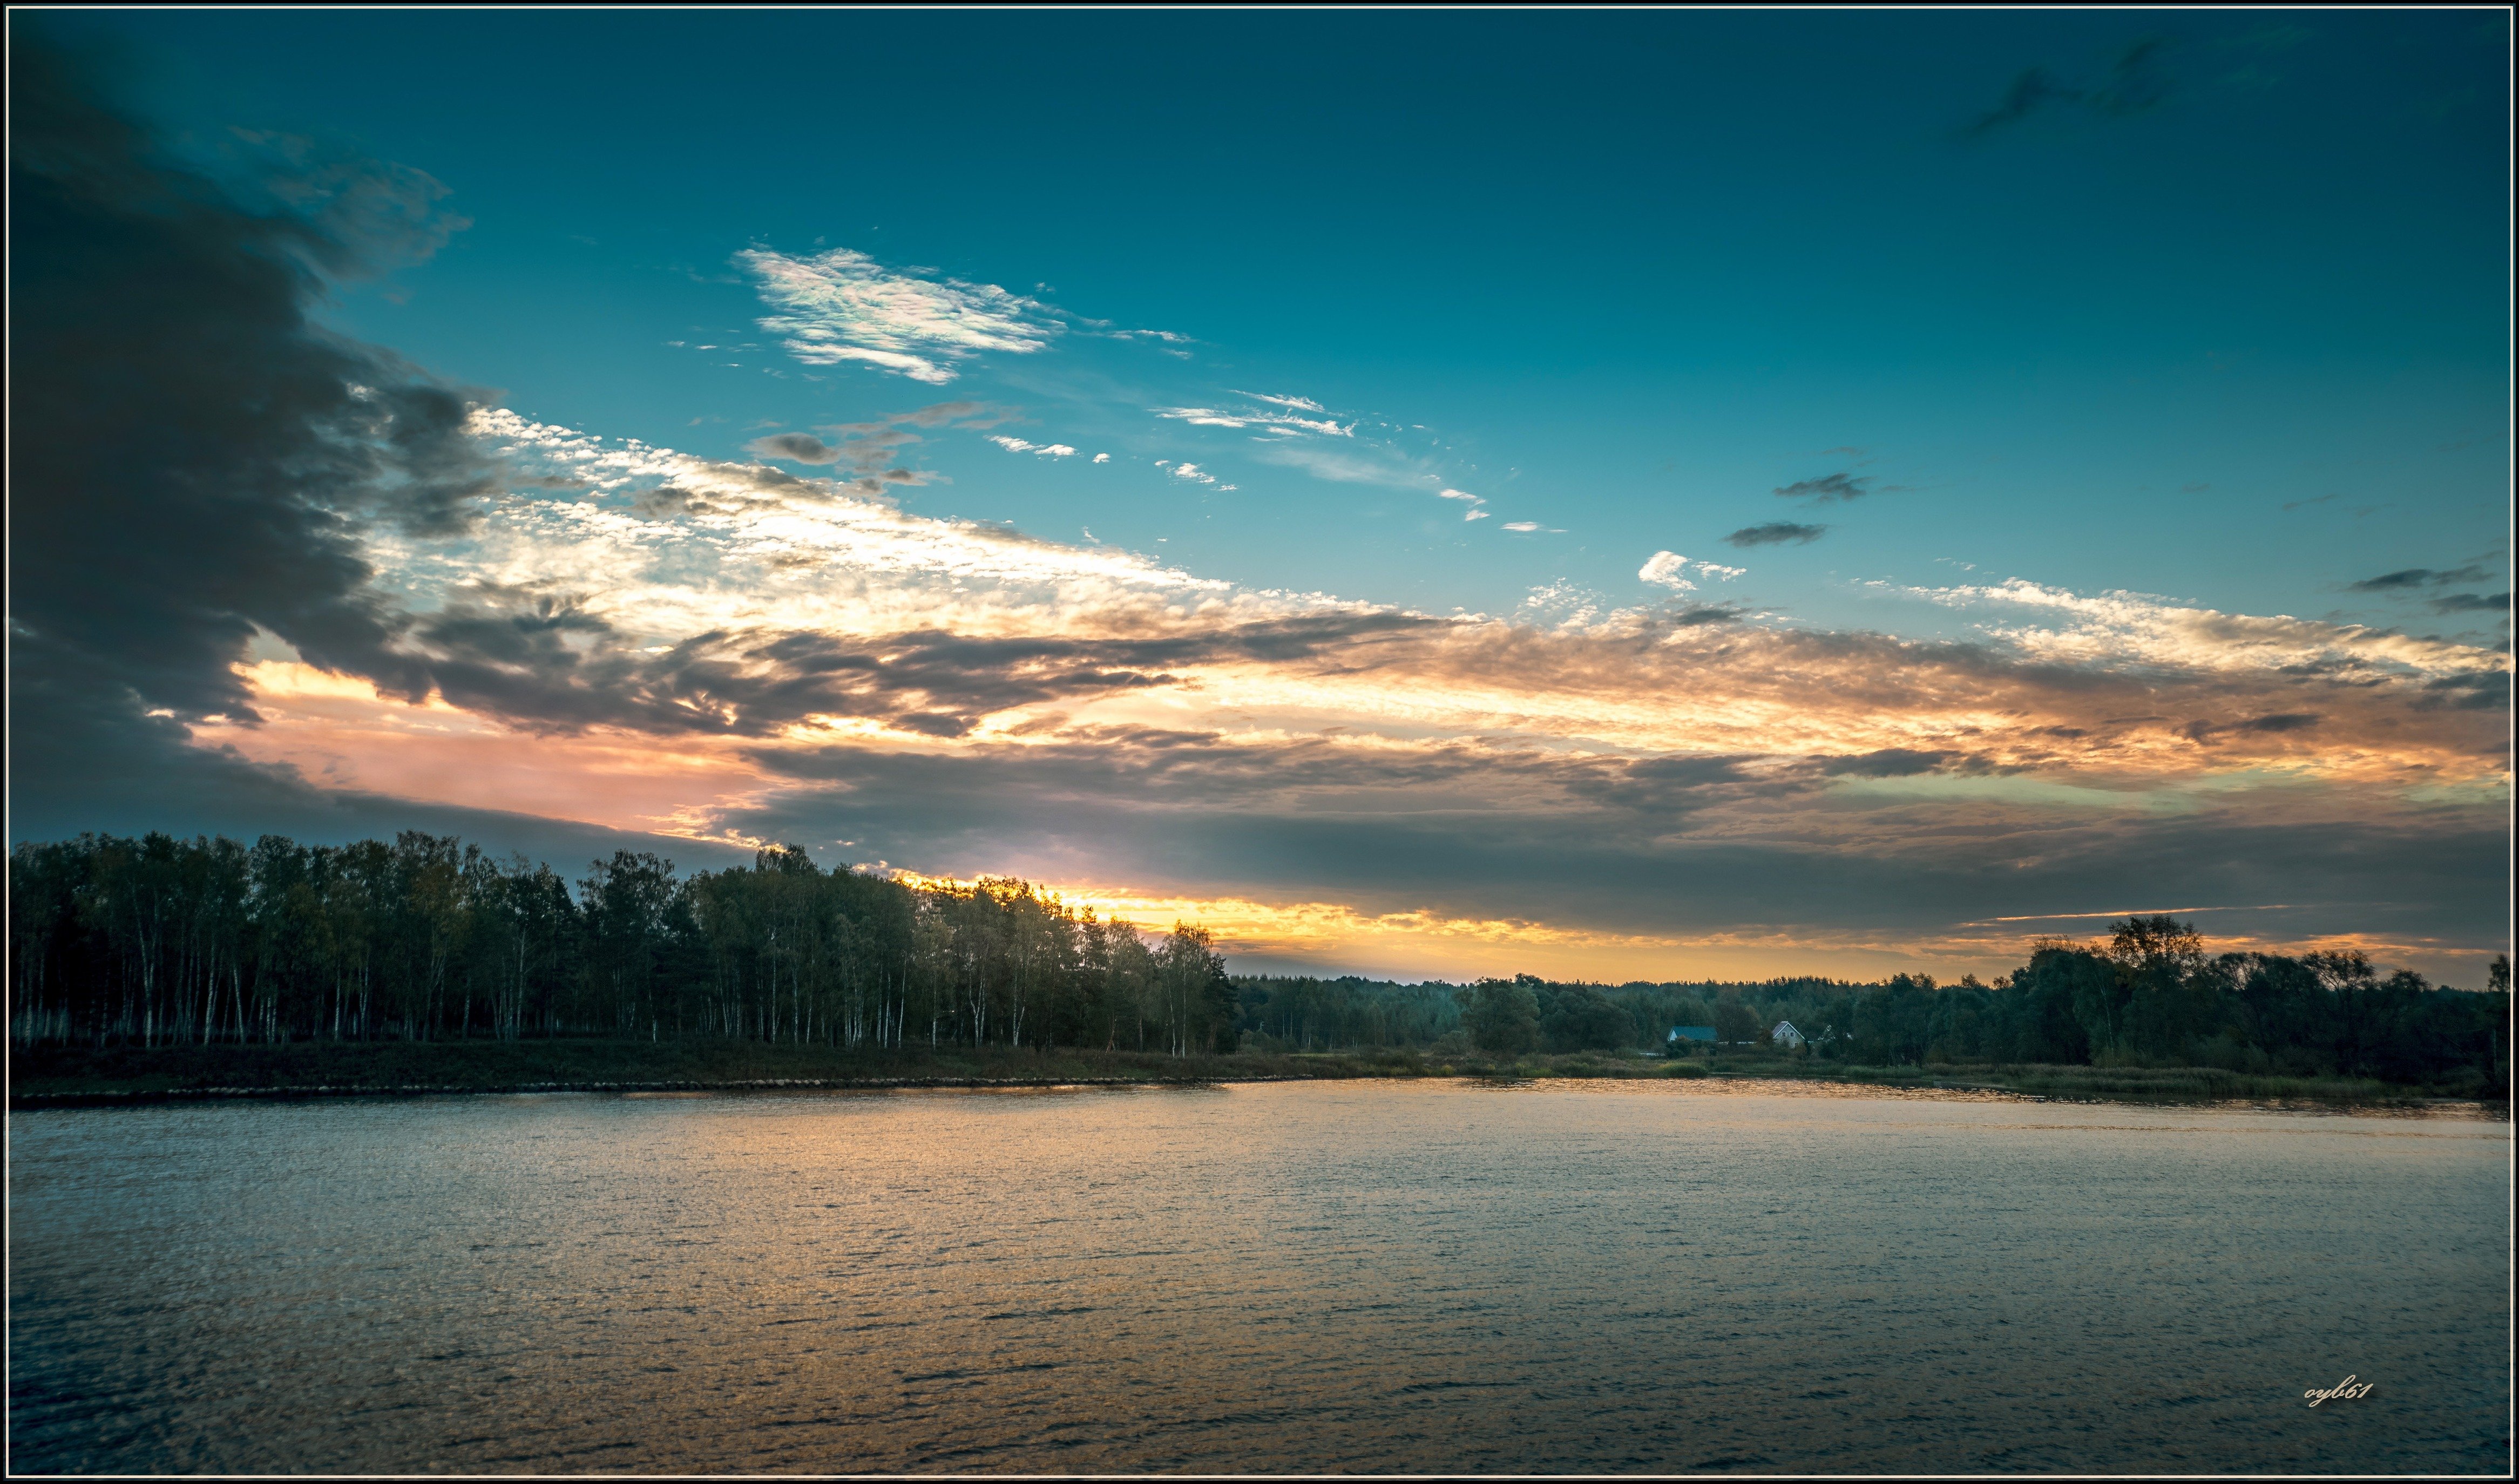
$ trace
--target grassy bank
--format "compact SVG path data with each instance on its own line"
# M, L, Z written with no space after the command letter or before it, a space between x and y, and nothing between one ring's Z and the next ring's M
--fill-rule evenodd
M2065 1066L1851 1067L1757 1054L1672 1062L1629 1054L1595 1053L1509 1058L1408 1051L1170 1057L1154 1053L951 1047L877 1051L736 1042L568 1040L179 1047L14 1047L9 1054L13 1107L234 1096L287 1096L549 1090L657 1090L794 1086L995 1086L1165 1083L1434 1076L1537 1078L1777 1078L1917 1088L1984 1089L2054 1098L2149 1102L2301 1101L2366 1104L2416 1103L2443 1097L2508 1097L2505 1089L2401 1087L2369 1080L2248 1075L2210 1069L2123 1069Z
M562 1040L341 1043L157 1048L15 1047L10 1054L12 1105L199 1096L564 1090L655 1090L780 1086L1036 1085L1071 1083L1166 1083L1423 1074L1422 1065L1408 1056L1167 1056L1154 1053L951 1047L876 1051L743 1042Z

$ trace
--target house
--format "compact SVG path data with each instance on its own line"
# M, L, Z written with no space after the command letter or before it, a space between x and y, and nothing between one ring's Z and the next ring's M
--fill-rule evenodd
M1673 1047L1684 1041L1700 1041L1713 1043L1717 1037L1713 1026L1672 1026L1665 1041Z
M1779 1023L1771 1033L1771 1039L1778 1045L1788 1050L1798 1049L1804 1045L1806 1039L1789 1021Z

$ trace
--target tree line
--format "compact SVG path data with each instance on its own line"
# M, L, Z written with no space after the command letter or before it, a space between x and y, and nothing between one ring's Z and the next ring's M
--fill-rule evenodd
M405 831L393 841L312 847L266 835L249 848L230 839L99 836L17 847L10 855L10 1029L14 1041L142 1044L581 1036L745 1039L856 1047L936 1045L1089 1046L1187 1054L1233 1047L1238 1006L1209 934L1186 924L1161 936L1065 904L1021 880L990 878L964 888L916 888L846 867L825 871L794 846L760 850L752 865L680 876L657 854L620 851L573 884L522 855L499 860L457 839Z
M1660 1049L1671 1026L1711 1026L1724 1044L1759 1043L1788 1019L1811 1040L1806 1056L1857 1065L1978 1062L2216 1067L2239 1071L2509 1084L2510 1008L2506 955L2481 993L2436 987L2409 970L2382 977L2360 952L2209 954L2192 926L2167 917L2127 918L2102 942L2037 941L2022 966L1989 983L1903 975L1871 984L1819 978L1596 984L1519 976L1460 983L1228 975L1209 934L1188 924L1160 935L1071 907L1027 882L992 877L966 887L920 888L845 867L825 871L792 845L760 850L751 865L681 876L659 855L620 851L574 882L521 856L497 859L456 839L406 831L389 844L98 836L16 847L10 857L10 1032L15 1041L141 1044L580 1036L741 1039L852 1047L1066 1046L1168 1052L1424 1050L1503 1054Z
M2511 1075L2509 960L2497 957L2482 992L2437 987L2412 970L2381 976L2363 952L2210 954L2192 925L2154 915L2121 920L2102 942L2035 941L2024 965L1987 984L1970 976L1945 985L1928 976L1901 975L1873 984L1800 977L1756 982L1564 983L1525 975L1458 986L1390 984L1358 980L1237 979L1247 1024L1277 1042L1361 1047L1407 1044L1512 1055L1660 1046L1673 1026L1708 1026L1724 1046L1767 1043L1777 1024L1793 1023L1817 1060L1871 1066L1971 1063L2213 1067L2240 1072L2367 1077L2411 1084L2465 1081L2506 1090ZM1448 1019L1419 1011L1436 997L1443 990L1455 1005Z

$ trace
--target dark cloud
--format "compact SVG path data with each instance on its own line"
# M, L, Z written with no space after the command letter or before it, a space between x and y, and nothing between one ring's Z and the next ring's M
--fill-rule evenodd
M1735 547L1751 547L1787 544L1809 544L1821 538L1828 530L1829 526L1818 524L1803 524L1780 521L1764 523L1736 530L1723 540Z
M749 851L528 814L444 805L337 786L316 787L290 765L254 764L230 750L190 746L184 725L172 717L151 717L78 674L63 675L60 650L34 647L14 653L10 687L18 721L11 729L9 821L13 841L66 839L89 831L135 836L155 830L222 835L247 842L270 832L320 845L392 836L407 829L461 836L495 853L521 852L563 868L621 850L655 851L690 868L747 859Z
M2506 711L2510 706L2513 684L2512 675L2507 670L2484 670L2442 677L2425 683L2425 697L2416 703L2417 710L2486 711Z
M2453 569L2438 570L2421 568L2404 569L2349 585L2352 590L2385 592L2404 591L2490 580L2496 572L2482 564L2470 563Z
M1772 493L1780 497L1810 500L1816 502L1846 502L1862 498L1871 492L1869 487L1873 482L1869 476L1853 476L1846 472L1836 472L1817 478L1798 481L1784 487L1776 488Z
M446 701L535 730L564 732L610 724L660 734L768 735L810 716L861 717L931 735L958 737L994 712L1179 683L1171 670L1237 661L1348 668L1368 658L1375 638L1436 629L1441 621L1395 614L1330 615L1275 620L1171 634L1123 637L966 636L940 630L847 637L813 632L710 632L654 654L631 643L570 595L475 588L465 599L411 626L408 639Z
M1948 752L1892 748L1860 755L1828 759L1823 762L1822 770L1832 775L1846 774L1877 777L1909 776L1931 771L1952 757Z
M2054 82L2043 67L2032 66L2019 72L2002 98L1963 131L1966 135L1980 136L2026 118L2054 103L2077 100L2080 95L2078 90L2060 87Z
M2276 713L2229 723L2222 723L2204 720L2194 720L2173 728L2174 732L2201 745L2211 745L2216 736L2227 733L2280 734L2306 730L2317 727L2324 719L2321 715L2311 713Z
M998 870L1276 900L1347 900L1360 909L1541 920L1563 927L1640 933L1881 929L1908 935L2012 914L2120 910L2154 902L2293 902L2304 906L2243 926L2303 937L2346 930L2490 942L2506 911L2506 841L2496 814L2291 821L2210 807L2184 816L2099 819L2032 807L2005 813L1974 800L1895 799L1837 813L1842 834L1810 834L1811 810L1794 808L1763 831L1741 822L1816 790L1753 758L1654 760L1619 767L1447 749L1438 757L1370 758L1312 739L1265 750L1200 734L1145 734L1083 746L1007 747L938 756L842 747L803 760L764 753L798 782L721 821L749 836L858 840L864 854L965 875ZM1378 784L1439 780L1443 803L1376 794ZM1689 812L1725 803L1742 806L1713 830L1689 825Z
M2001 100L1961 130L1963 137L1981 138L2055 107L2078 107L2104 117L2125 117L2147 110L2168 98L2173 86L2162 65L2167 43L2159 37L2139 40L2119 54L2099 82L2084 86L2061 84L2042 66L2030 66L2016 75Z
M2435 612L2445 614L2466 612L2497 613L2507 616L2511 605L2511 592L2506 590L2495 594L2467 593L2449 594L2432 600L2430 605Z
M763 457L773 457L809 464L828 464L838 460L842 452L808 433L780 433L757 438L747 445L748 451Z
M830 443L811 433L785 432L755 437L745 448L757 457L783 459L810 465L842 465L849 475L845 485L862 495L882 495L889 487L924 485L927 474L896 463L906 446L923 441L907 427L990 427L1004 419L986 404L958 399L870 421L835 425L820 429L836 439Z
M452 225L430 213L443 189L415 170L327 158L284 141L263 152L258 205L167 159L146 133L105 101L84 67L26 26L14 27L11 57L11 583L13 743L59 729L96 749L165 753L174 723L219 713L254 720L233 665L257 629L279 635L317 665L370 677L396 695L424 694L425 674L391 646L409 620L374 589L354 532L376 526L429 536L459 531L497 482L466 434L467 397L381 350L342 339L309 318L332 284L424 255ZM16 795L102 786L103 763L59 753L12 760Z

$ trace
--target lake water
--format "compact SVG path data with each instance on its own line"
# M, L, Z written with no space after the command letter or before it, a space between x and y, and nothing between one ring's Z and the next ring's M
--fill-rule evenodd
M46 1111L10 1116L11 1462L18 1471L983 1470L2500 1471L2510 1464L2510 1124L2498 1120L2052 1104L1746 1084L1371 1082L1106 1092L491 1097ZM2301 1394L2353 1374L2376 1390L2311 1409Z

